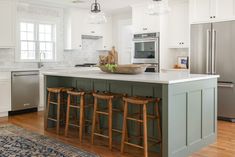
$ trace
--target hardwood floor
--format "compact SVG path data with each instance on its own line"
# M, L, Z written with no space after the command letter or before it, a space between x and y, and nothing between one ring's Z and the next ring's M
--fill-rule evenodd
M54 131L44 131L44 127L43 112L36 113L31 113L22 115L12 116L8 118L0 118L0 124L6 123L10 123L24 128L50 137L55 138L66 143L97 154L103 157L143 157L142 149L141 151L137 149L133 148L129 149L127 148L128 152L123 155L121 155L118 148L114 148L114 151L109 151L107 146L106 146L108 142L104 140L97 140L96 143L98 145L91 145L89 137L86 137L83 143L81 145L78 138L67 138L61 135L60 136L56 135ZM217 143L211 145L197 152L189 157L235 157L235 124L221 121L218 121L218 138ZM150 154L150 156L158 157L158 154Z

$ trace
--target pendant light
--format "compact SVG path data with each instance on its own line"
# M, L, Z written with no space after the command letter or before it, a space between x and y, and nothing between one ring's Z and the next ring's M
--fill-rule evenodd
M105 15L101 10L101 5L96 1L98 0L95 0L95 1L91 6L89 21L90 24L103 24L107 22L106 16Z
M168 4L168 0L152 0L152 1L148 6L147 14L148 13L150 15L161 15L169 13L171 9L170 8Z

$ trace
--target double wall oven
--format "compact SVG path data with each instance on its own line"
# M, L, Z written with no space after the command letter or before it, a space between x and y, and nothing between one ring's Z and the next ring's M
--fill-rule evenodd
M159 58L160 40L160 33L158 32L156 33L152 33L138 34L134 34L133 45L134 43L134 49L132 55L132 63L136 64L141 63L143 63L159 65Z

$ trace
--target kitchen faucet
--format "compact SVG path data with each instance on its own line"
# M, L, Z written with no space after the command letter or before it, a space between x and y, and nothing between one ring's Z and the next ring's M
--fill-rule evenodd
M43 58L45 58L45 53L46 52L41 51L40 56L40 58L38 59L40 59L38 63L38 67L39 69L43 67L44 67L44 65L42 61L42 56L43 54L44 57Z

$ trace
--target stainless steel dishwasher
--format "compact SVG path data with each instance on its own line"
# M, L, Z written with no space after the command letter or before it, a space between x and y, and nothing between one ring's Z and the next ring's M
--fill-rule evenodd
M37 108L39 103L39 71L19 71L15 72L12 72L12 78L11 76L12 86L12 107L12 111L19 111L29 109Z

